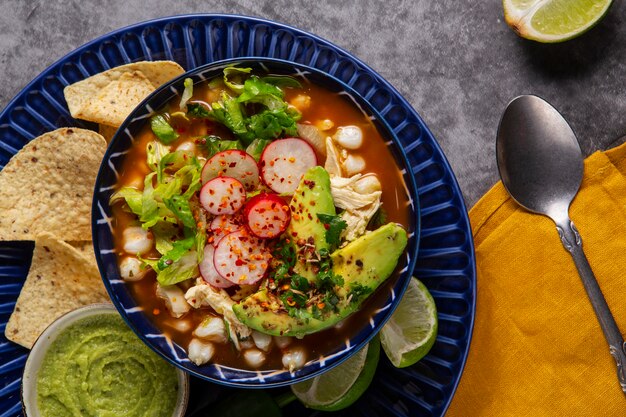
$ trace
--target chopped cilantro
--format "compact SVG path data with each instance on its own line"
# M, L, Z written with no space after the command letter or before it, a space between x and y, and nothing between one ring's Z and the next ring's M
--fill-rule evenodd
M209 109L202 105L197 103L188 103L187 106L187 116L194 118L209 118L211 113Z
M330 258L322 258L319 265L320 269L316 276L317 282L321 290L326 291L334 291L334 286L342 286L344 283L343 277L339 275L334 274L332 267L332 263Z
M350 291L348 297L352 296L350 303L359 303L362 299L366 297L373 291L372 288L363 285L359 283L350 283Z
M291 278L291 286L295 289L301 291L307 291L311 288L310 287L308 280L304 277L300 275L296 274L294 274Z
M346 221L335 215L331 215L318 213L317 215L319 219L324 225L326 229L325 236L326 242L332 247L337 247L340 243L340 236L342 232L347 226Z
M287 268L291 268L295 265L297 258L296 250L293 244L287 239L281 239L274 248L273 252L273 256L278 259L282 261L287 267Z
M289 290L281 294L280 297L281 300L288 312L295 310L300 309L306 306L307 299L306 295L297 293Z

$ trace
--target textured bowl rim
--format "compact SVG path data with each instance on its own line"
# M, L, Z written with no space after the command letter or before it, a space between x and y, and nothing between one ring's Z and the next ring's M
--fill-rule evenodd
M419 235L421 227L419 196L415 179L411 173L408 158L396 134L387 122L366 98L340 79L319 69L300 63L277 58L249 56L244 56L214 61L192 69L162 85L143 100L129 115L118 129L111 140L103 158L95 183L92 210L92 232L94 249L99 270L108 293L113 303L129 326L148 346L175 366L196 377L230 387L258 389L290 385L312 378L341 364L369 342L379 331L395 310L410 281L414 269L419 248ZM351 345L350 349L344 353L333 363L317 369L312 369L303 375L293 376L288 380L268 383L256 384L230 381L227 377L219 378L211 377L187 368L154 346L145 336L144 332L139 331L127 315L108 280L105 265L101 258L100 247L98 240L99 233L96 216L99 211L98 202L98 195L104 172L109 169L107 162L113 153L114 144L119 140L120 135L144 110L154 98L174 85L180 83L186 78L202 72L247 61L283 66L287 65L314 73L318 76L326 78L339 85L345 91L361 100L384 130L379 132L384 140L388 139L392 143L391 150L396 163L401 163L404 167L396 166L401 172L407 172L403 177L408 197L412 202L415 218L411 219L415 227L414 235L408 241L415 240L415 247L412 253L404 252L410 256L405 270L399 278L398 283L406 275L384 316L376 326L376 331L370 331L366 337L356 345ZM319 359L303 368L312 367L323 360Z
M84 318L99 315L116 314L121 316L115 307L108 303L95 303L72 310L62 315L51 323L36 340L27 357L24 368L20 393L22 404L22 411L26 417L39 417L40 413L36 404L37 398L37 376L42 362L49 348L62 332L75 322ZM178 383L178 392L177 401L171 417L184 417L189 397L189 375L179 368L175 367Z

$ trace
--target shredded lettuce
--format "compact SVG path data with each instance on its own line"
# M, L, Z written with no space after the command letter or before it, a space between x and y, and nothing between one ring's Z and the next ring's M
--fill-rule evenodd
M273 112L268 110L251 116L248 126L253 137L264 139L280 137L283 133L287 136L297 136L297 127L296 123L299 117L297 119L289 115L287 111Z
M183 93L181 97L180 105L179 107L182 112L186 109L187 102L192 98L193 94L193 80L190 78L186 78L184 81L184 89Z
M204 137L205 141L204 146L206 153L207 158L211 157L217 153L225 150L234 149L243 150L244 148L240 140L224 140L217 136L212 135Z
M178 227L172 223L164 222L159 222L153 226L151 230L155 239L155 246L157 251L162 255L164 255L168 252L173 249L173 243L175 239L178 234Z
M209 118L224 125L246 144L250 142L254 139L250 134L246 126L246 122L242 106L236 98L231 97L224 93L221 101L212 103L212 110Z
M141 215L142 211L142 192L134 188L130 187L123 187L112 195L110 199L110 204L113 204L120 200L124 199L126 203L132 212L137 215Z
M176 241L172 242L172 248L164 255L158 260L157 267L160 272L161 271L171 266L175 262L179 261L195 244L195 237L192 233L190 236ZM185 233L189 234L189 232Z
M141 259L145 266L150 266L157 274L157 281L163 285L171 285L197 276L197 265L202 260L204 245L206 241L206 230L198 229L191 207L191 201L201 186L201 173L202 165L194 155L184 151L169 152L167 148L155 141L148 149L147 156L153 170L145 177L143 192L127 186L112 195L111 204L124 199L131 210L137 215L144 229L149 229L154 235L157 251L162 255L160 259ZM179 238L181 227L184 231L184 238Z
M148 165L152 171L156 171L159 163L162 158L170 152L169 147L165 145L158 141L152 141L146 146L147 160Z
M246 77L252 70L252 68L240 68L232 66L224 69L223 74L223 78L224 84L230 88L233 91L237 93L241 93L244 87L243 84L242 79Z
M179 259L163 269L159 269L160 260L155 260L139 258L144 264L151 267L157 274L157 280L160 285L172 285L195 277L199 274L198 270L197 253L193 250L189 250L179 257Z
M154 193L153 179L156 173L149 173L144 180L144 189L142 195L142 211L138 219L142 222L142 227L147 230L159 221L159 210L158 203L155 198Z
M271 140L267 139L259 139L257 138L252 141L245 150L248 154L252 156L257 162L259 161L262 153L265 148L268 144L272 142Z
M195 238L195 248L197 255L197 260L198 264L203 261L204 253L204 248L206 244L207 239L206 230L205 228L199 228L196 233Z
M289 76L264 76L266 77L261 77L261 81L268 83L280 88L302 88L301 83L294 78Z
M284 94L281 89L274 85L263 82L258 76L252 76L245 81L243 92L237 99L237 102L242 103L260 103L272 111L279 111L287 108L287 104L284 100Z
M251 68L243 68L229 67L224 70L224 82L236 96L232 96L224 92L220 100L212 103L210 110L198 103L187 105L187 116L195 118L206 118L222 124L226 127L246 146L250 145L255 139L272 140L280 137L297 135L296 122L301 118L301 114L284 100L284 93L279 86L300 86L299 82L289 77L275 76L260 78L254 75L248 76Z
M196 228L196 223L192 213L188 199L181 195L175 195L170 198L164 200L165 205L182 223L186 227L194 229Z
M194 157L193 153L189 151L179 150L167 154L163 156L158 163L157 172L159 184L160 183L164 182L165 171L172 172L176 172L190 163Z
M174 130L163 115L159 114L151 117L151 128L153 132L161 142L168 145L173 142L178 138L178 134Z

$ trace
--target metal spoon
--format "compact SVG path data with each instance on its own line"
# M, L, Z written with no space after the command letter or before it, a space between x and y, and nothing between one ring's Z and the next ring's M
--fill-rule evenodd
M574 133L566 121L557 110L541 98L531 95L519 96L511 101L505 110L498 129L496 145L497 161L501 179L505 187L514 200L530 211L545 215L554 221L564 248L571 254L609 346L610 352L617 364L617 374L622 390L626 394L626 344L611 313L582 248L582 240L574 224L569 218L568 212L571 201L577 193L583 177L583 160L580 147Z

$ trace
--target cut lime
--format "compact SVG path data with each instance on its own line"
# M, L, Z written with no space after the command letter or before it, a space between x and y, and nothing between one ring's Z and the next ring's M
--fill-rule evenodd
M564 41L575 37L583 33L595 25L605 14L611 4L612 0L503 0L504 14L507 24L522 37L533 40L546 43Z
M394 314L381 330L380 335L382 347L393 365L400 368L412 365L425 356L432 347L436 338L438 322L435 302L426 288L417 278L413 278L410 282L408 287Z
M377 336L367 345L339 366L319 376L291 386L292 391L296 396L306 407L324 411L336 411L347 407L354 403L366 390L372 381L378 362L380 351L380 343Z

